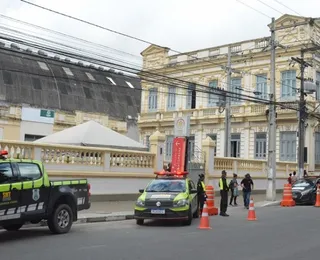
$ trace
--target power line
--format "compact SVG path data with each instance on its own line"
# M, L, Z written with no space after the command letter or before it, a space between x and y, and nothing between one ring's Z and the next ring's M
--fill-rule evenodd
M255 11L266 17L271 19L272 18L268 15L258 10L247 4L242 2L243 1L237 0L236 1L242 4ZM25 0L20 0L23 1Z
M285 5L279 1L278 0L274 0L274 1L283 6L297 14L297 15L301 16L303 16L291 8Z
M260 0L256 0L259 2L273 10L283 15L283 13L269 5Z
M212 91L204 90L197 90L197 92L209 94L213 94L217 96L225 95L227 97L235 98L235 94L237 96L240 94L236 93L231 93L231 95L227 93L224 93L227 91L222 91L219 93L213 93ZM184 89L189 89L181 85L182 83L176 84L178 83L164 82L164 83L158 80L152 79L143 79L149 82L168 85L167 84L173 85L172 86ZM267 105L267 102L261 102L263 101L267 101L262 99L258 100L257 99L251 96L247 96L245 97L236 97L240 100L242 100L249 101L255 103ZM288 107L282 103L276 102L276 105L282 108L287 109L298 111L298 109L292 107ZM89 81L82 81L92 84L100 84L100 83ZM163 91L164 92L159 91L159 93L171 94L169 92ZM66 77L61 77L59 78L71 80L69 79L71 78ZM45 75L41 75L41 76L48 77L52 78L52 76ZM16 72L27 73L24 71L18 71ZM319 118L313 115L312 116L318 119L319 121ZM205 89L208 89L207 85ZM184 95L185 94L181 94L183 97ZM34 74L32 75L36 75L38 74ZM185 96L189 96L190 95L186 95ZM33 73L28 73L31 74Z
M53 43L57 45L61 45L65 47L69 48L73 50L76 49L81 52L87 52L82 49L76 48L74 46L70 46L63 44L59 43L46 39L32 35L21 32L16 32L29 37L33 38L36 38L38 41L39 39L41 40L50 42L50 44ZM95 53L87 51L89 53L94 55L95 56L102 57L113 60L122 62L123 63L131 64L131 63L124 61L115 59L108 56L102 55L99 53ZM255 75L249 72L245 72L245 74L251 75L255 76ZM219 64L217 63L211 63L216 64L219 66L223 65L224 63ZM283 82L276 81L279 83L285 86L286 84L281 83ZM261 76L261 77L267 79L265 80L270 80L269 78ZM218 81L224 83L227 83L221 80L221 81ZM293 88L289 85L286 85L291 88ZM237 72L235 73L239 73L241 72ZM253 58L254 56L250 57ZM38 48L40 48L39 45ZM140 70L140 65L139 68ZM244 59L246 59L245 57ZM237 62L239 62L238 60ZM117 69L119 69L118 67ZM180 70L182 70L181 68Z
M18 23L41 30L52 33L58 35L68 38L74 39L84 43L94 45L101 48L105 49L109 49L114 51L140 59L141 59L141 57L137 55L120 50L104 45L96 43L73 36L57 31L43 27L33 24L20 20L0 14L0 17Z
M125 37L133 39L137 41L151 45L157 46L161 48L165 48L164 47L146 40L144 40L140 38L116 31L112 29L99 25L93 23L76 17L62 13L58 11L35 4L25 0L21 0L21 1L39 8L53 13L58 14L83 23L114 33ZM202 60L196 56L188 54L186 54L189 57L191 57L197 60ZM176 53L179 54L185 54L179 51L172 49L170 49L171 51ZM204 61L207 63L211 63L218 66L221 66L221 64L218 64L211 61ZM243 52L244 50L240 51L238 52Z
M107 28L87 21L59 12L52 9L48 8L29 2L25 0L21 0L21 1L34 6L63 16L82 22L98 28L112 32L120 35L126 37L145 43L163 48L163 47L157 44L136 37ZM217 66L221 66L223 64L219 64L211 61L204 61L205 63L209 63L213 64ZM202 60L196 56L188 54L185 54L189 57L191 57L197 60ZM181 52L173 49L169 49L172 51L178 54L184 54ZM249 74L255 76L255 74L250 73L246 72ZM240 1L236 0L239 2L245 5L246 5ZM278 83L282 84L282 82L276 81ZM259 12L261 12L257 10L253 8L254 10ZM266 79L270 81L270 80L271 79L267 78ZM247 5L250 9L251 8L253 7L251 7ZM241 52L242 52L246 50L242 50ZM272 17L267 16L270 18ZM291 86L287 86L290 87L291 89Z
M258 99L250 96L248 96L251 100L252 102L252 99ZM237 93L232 93L230 94L234 94L238 96L239 96L239 94ZM175 80L177 79L171 78L171 80ZM240 94L240 95L245 96L247 95L244 95ZM209 86L204 86L206 88ZM158 75L156 76L160 76L162 75ZM117 66L119 65L117 64L116 64ZM242 97L238 98L241 99L241 98ZM186 81L185 83L187 83ZM260 100L262 100L261 98ZM155 44L154 43L154 45L155 45ZM157 44L157 46L158 46L158 45ZM109 62L109 64L110 64L110 63ZM251 75L252 75L252 74L251 73ZM167 78L168 78L168 77L167 76ZM190 83L190 82L189 81L189 83ZM166 84L167 84L167 83L166 82ZM199 84L198 83L198 85L199 85Z
M36 43L29 43L29 47L30 46L36 47L40 49L52 52L70 57L77 58L85 61L92 62L93 62L100 65L104 65L113 68L125 71L125 72L134 73L139 73L140 71L140 75L144 76L151 76L154 78L159 76L162 80L165 79L170 81L165 83L167 84L173 84L169 82L171 81L178 82L181 84L189 84L194 82L191 82L175 78L173 78L159 74L145 71L141 71L135 68L122 65L113 63L111 62L105 61L91 57L86 57L61 50L54 49L54 50L49 47L45 47L45 45L40 45ZM232 95L236 95L240 100L242 96L252 99L256 99L262 101L266 101L266 100L246 95L241 94L234 92L229 92L228 94ZM10 38L5 38L6 40L15 42L26 45L28 44L22 40L17 40ZM197 84L197 86L202 87L208 90L208 86L199 84ZM224 95L226 91L225 91L220 90L220 95ZM189 89L186 86L185 89ZM5 37L0 37L0 38L4 38ZM146 78L142 79L146 80Z

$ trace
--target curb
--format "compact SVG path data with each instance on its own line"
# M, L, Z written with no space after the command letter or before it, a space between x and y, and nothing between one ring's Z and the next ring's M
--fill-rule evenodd
M75 222L73 222L73 225L89 223L109 222L114 221L119 221L130 220L134 219L134 215L132 214L126 214L124 215L111 215L107 216L87 217L79 217L79 219ZM41 227L47 226L47 222L46 220L42 220L40 223L34 224L26 224L22 227L24 228ZM3 230L2 226L1 228L0 226L0 230Z

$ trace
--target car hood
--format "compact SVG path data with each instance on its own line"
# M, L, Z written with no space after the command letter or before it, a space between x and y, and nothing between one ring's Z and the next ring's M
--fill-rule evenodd
M145 199L148 200L174 200L179 193L180 192L146 192L146 196Z

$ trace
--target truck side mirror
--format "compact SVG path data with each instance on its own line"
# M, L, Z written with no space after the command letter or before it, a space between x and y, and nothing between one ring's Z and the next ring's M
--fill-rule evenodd
M140 194L144 193L144 189L139 189L139 193L142 193Z

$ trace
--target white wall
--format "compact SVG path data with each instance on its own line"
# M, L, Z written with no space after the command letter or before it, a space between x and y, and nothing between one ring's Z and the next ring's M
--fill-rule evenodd
M22 121L21 123L20 132L20 140L23 141L24 141L25 134L38 135L45 136L49 135L53 133L53 124L42 123L26 121Z

